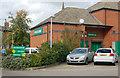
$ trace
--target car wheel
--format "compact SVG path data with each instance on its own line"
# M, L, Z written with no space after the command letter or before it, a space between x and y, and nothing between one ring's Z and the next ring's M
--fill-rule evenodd
M96 61L95 63L94 61L94 65L97 65Z
M113 66L116 66L116 63L112 63Z
M85 62L85 65L88 65L88 57Z
M70 65L70 63L67 63L67 65Z
M118 60L115 62L118 63Z

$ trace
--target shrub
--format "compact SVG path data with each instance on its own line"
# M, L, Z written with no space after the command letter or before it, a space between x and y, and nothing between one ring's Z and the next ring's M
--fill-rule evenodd
M47 49L43 51L39 51L41 52L39 54L42 60L41 59L42 65L46 65L53 64L57 62L58 55L58 51L54 51L51 49Z
M13 70L16 70L25 69L24 61L23 58L14 58L11 54L9 55L3 59L2 64L3 67L6 68Z
M57 58L57 62L65 62L66 60L66 58L69 52L68 50L68 46L59 42L53 44L53 48L51 48L55 51L58 51L58 56L60 57Z
M37 54L30 54L29 59L30 60L32 60L28 63L30 64L26 67L30 66L28 67L34 67L37 66L35 67L40 66L42 65L41 62L41 57Z
M53 48L51 50L47 41L46 43L42 44L40 52L35 54L27 54L25 58L14 58L11 53L10 55L9 55L3 59L3 67L6 68L14 70L16 70L32 67L36 67L40 66L53 64L57 62L62 62L66 61L66 57L69 52L68 51L68 47L66 45L59 42L53 44Z
M7 50L6 48L6 54L8 55L12 54L12 48L8 48Z

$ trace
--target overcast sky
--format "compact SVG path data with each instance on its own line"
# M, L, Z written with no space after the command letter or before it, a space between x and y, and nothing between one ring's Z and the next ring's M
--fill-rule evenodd
M30 20L34 21L30 24L28 24L32 27L38 24L39 23L52 15L53 15L62 9L62 2L64 1L59 1L59 2L54 0L54 1L49 2L46 0L47 1L43 0L45 1L31 0L0 0L0 19L3 19L1 20L0 21L0 25L3 26L4 24L4 19L8 19L6 20L9 21L8 16L9 16L9 12L11 12L15 14L17 10L18 11L22 9L23 9L29 12L29 13L28 17L32 19ZM70 2L66 1L64 2L65 6L66 7L70 7L83 8L87 8L91 6L100 1L101 0L86 0L84 1L86 2L81 2L85 0L80 0L79 0L79 2Z

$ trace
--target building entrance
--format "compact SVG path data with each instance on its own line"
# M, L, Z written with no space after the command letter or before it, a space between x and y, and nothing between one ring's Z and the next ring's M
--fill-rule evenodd
M101 48L101 42L92 42L91 46L91 50L95 52L97 52L95 51L99 48Z

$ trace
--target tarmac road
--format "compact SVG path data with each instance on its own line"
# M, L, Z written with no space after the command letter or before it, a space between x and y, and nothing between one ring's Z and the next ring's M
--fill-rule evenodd
M91 63L88 65L80 65L82 64L78 65L68 65L65 63L55 66L47 68L35 70L31 70L17 71L3 70L2 73L3 76L118 76L118 63L116 66L108 65L110 64L104 65L95 65L92 63Z

